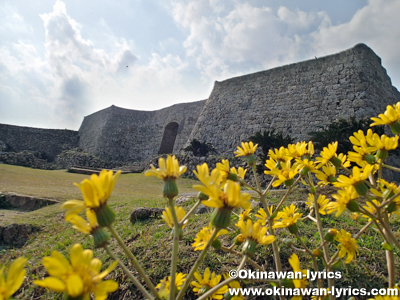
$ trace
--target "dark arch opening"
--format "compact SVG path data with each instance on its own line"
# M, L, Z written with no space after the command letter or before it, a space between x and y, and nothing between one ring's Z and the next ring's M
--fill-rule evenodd
M158 154L168 154L172 153L178 130L179 124L175 122L170 122L172 123L167 124L165 128L160 148Z

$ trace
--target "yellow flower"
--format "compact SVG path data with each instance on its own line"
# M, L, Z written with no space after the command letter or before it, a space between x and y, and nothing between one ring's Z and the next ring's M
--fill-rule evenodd
M5 267L0 268L0 300L8 300L21 286L23 282L26 272L24 268L27 261L28 260L22 257L18 257L10 266L8 272L7 279L5 273Z
M305 159L296 159L296 163L294 163L293 167L296 168L296 167L300 170L300 174L304 176L309 172L313 172L315 173L319 167L316 166L314 162L315 161L310 160L307 158Z
M337 155L336 153L338 145L338 144L337 140L336 142L329 144L328 143L328 147L324 147L320 154L322 156L315 159L319 162L318 168L325 165L331 162L334 166L338 167L342 166L347 167L350 165L348 161L346 164L346 156L342 154Z
M397 124L400 120L400 102L399 102L392 106L388 105L386 110L383 114L379 114L378 118L374 117L370 118L375 122L370 125L370 126L383 125L387 125L391 126L391 128ZM396 133L398 132L393 132Z
M282 219L281 221L277 221L273 227L276 228L284 228L296 224L297 220L303 215L297 212L296 213L297 209L292 203L289 207L285 207L282 211L278 213L276 219Z
M179 166L178 160L177 160L175 156L172 156L168 155L166 160L162 158L159 158L159 168L156 169L152 164L151 166L151 170L147 170L145 173L145 176L155 176L163 180L163 181L174 180L178 178L184 173L186 172L187 168L186 166Z
M171 211L169 208L170 207L165 207L165 211L162 212L162 218L171 229L173 229L174 225L174 223ZM175 206L175 212L179 223L183 218L184 218L186 214L183 208ZM188 221L186 219L182 226L182 230L185 227Z
M42 280L35 280L33 284L50 289L56 292L63 292L71 297L83 297L83 299L90 299L90 295L93 294L96 300L106 300L107 294L116 291L118 287L118 283L112 280L102 281L115 267L118 262L113 263L104 271L100 273L102 263L99 259L93 258L93 250L83 250L81 244L75 244L71 249L70 262L61 254L57 251L53 251L51 256L43 258L43 264L50 276Z
M309 159L313 156L314 152L314 146L311 140L307 143L304 141L301 142L297 142L296 144L289 144L288 147L288 154L294 158L303 159Z
M240 295L236 295L231 298L228 299L233 300L245 300L245 298L241 293L240 289L241 287L239 282L235 280L228 283L228 284L230 288L234 289L240 293ZM223 275L225 280L230 278L229 274L228 273Z
M208 227L203 227L198 234L197 234L195 239L194 240L195 242L191 246L195 248L194 251L203 250L211 237L213 230L211 223L210 223ZM219 236L222 235L226 234L229 232L225 229L221 229L217 234L217 236L215 239Z
M243 180L245 177L245 175L247 171L247 169L242 169L244 168L240 167L237 169L234 167L233 166L230 170L230 172L237 175L237 177Z
M251 219L251 210L252 210L250 207L249 209L243 210L241 214L239 216L239 220L247 221L245 220L250 219Z
M318 210L320 214L325 215L329 203L329 199L328 199L323 195L319 195L318 199L317 200L319 210L318 208ZM312 194L308 194L308 201L304 203L309 207L310 210L314 208L314 195Z
M338 216L343 213L350 201L354 200L354 199L358 198L358 194L353 186L349 186L345 188L340 190L339 189L338 194L331 195L335 200L336 198L336 202L330 202L327 206L327 213L330 214L336 212L335 216Z
M79 187L83 195L84 201L75 200L71 200L67 201L62 205L62 209L66 209L65 219L68 221L78 214L87 207L96 211L100 210L105 207L113 189L117 179L121 173L121 171L116 172L113 176L113 171L102 170L99 175L95 174L91 175L90 180L86 179L81 182L80 184L74 183L75 186Z
M261 208L258 210L258 214L254 215L258 218L257 222L260 222L262 226L263 225L268 225L268 218L267 214L263 208ZM272 205L268 207L269 215L272 216L273 212L273 207ZM273 225L275 222L275 217L272 221Z
M334 176L336 176L336 167L331 164L329 164L322 167L323 172L319 170L315 171L317 179L319 179L318 185L321 186L327 185L336 181L338 179Z
M286 186L290 186L293 184L294 180L293 178L297 175L299 170L299 166L294 164L295 165L291 166L291 163L292 162L288 161L284 163L280 163L281 169L275 168L270 171L264 171L265 175L266 174L277 176L277 178L273 183L273 187L276 187L282 184L285 184Z
M303 274L307 274L307 270L301 270L300 265L299 259L297 255L295 254L291 254L293 255L289 258L289 262L294 272L300 272ZM293 279L293 283L295 287L295 288L299 289L306 288L306 287L308 284L309 283L305 280L301 279ZM296 296L291 298L293 300L300 300L303 298L300 296Z
M375 207L375 206L379 207L380 205L380 204L375 198L374 200L373 198L372 203L369 201L366 202L367 206L363 206L364 209L373 215L375 215L375 214L377 211ZM372 218L367 215L362 215L366 218L368 218L368 221L371 221Z
M73 228L85 234L91 235L99 226L97 220L96 215L94 211L90 209L86 209L86 215L88 222L81 217L77 215L68 221L73 224Z
M192 281L191 284L193 287L193 291L197 296L201 296L202 295L209 290L217 285L221 280L221 275L215 276L215 272L211 273L209 267L208 269L207 267L204 273L204 279L197 270L194 274L194 276L197 281ZM208 298L206 298L210 300L213 299L222 299L225 297L223 296L228 290L228 286L224 285L226 286L223 286L214 293ZM210 279L210 273L211 277Z
M350 142L354 145L365 149L366 151L368 147L369 147L367 143L367 139L372 137L373 133L374 132L370 129L367 130L367 135L365 136L364 132L361 130L357 131L359 132L355 132L352 134L354 135L349 137Z
M225 184L227 179L229 179L235 181L236 181L238 177L240 179L244 179L247 170L246 170L241 167L240 166L238 170L234 167L230 168L229 163L229 161L224 159L223 161L222 159L222 163L217 163L216 165L216 169L218 169L221 173L222 179L222 183L220 184L224 185Z
M230 181L225 184L223 191L216 185L209 186L205 188L200 188L197 186L192 186L196 189L209 196L208 200L201 202L206 206L216 208L229 208L231 209L239 207L246 209L250 208L250 201L251 195L247 193L241 193L240 184Z
M352 238L350 233L345 231L343 228L340 233L338 232L334 239L340 243L338 246L339 250L339 258L342 258L347 255L347 257L345 261L345 263L347 263L351 262L354 257L358 254L358 248L356 240Z
M273 149L275 150L270 149L268 152L268 156L272 159L277 162L285 162L292 159L289 153L288 149L282 146L278 149Z
M353 167L352 171L352 175L348 177L344 175L339 175L337 181L332 184L337 187L343 187L354 186L356 190L359 195L364 195L368 190L368 189L364 182L369 176L375 167L372 165L367 165L362 169L357 168L359 167Z
M258 144L254 145L253 142L249 141L251 142L242 142L241 144L242 148L238 146L237 147L238 150L233 153L236 154L236 157L245 156L250 156L254 154L257 148Z
M208 166L205 162L201 165L197 165L195 172L194 170L193 172L199 180L203 185L194 185L193 188L207 195L210 194L218 194L220 190L220 186L223 180L221 173L218 169L213 169L210 176Z
M383 150L392 150L397 149L399 136L392 137L388 137L385 135L380 136L374 132L373 136L367 139L368 144L371 145L370 149L372 150L370 151Z
M251 219L248 219L245 223L243 220L239 220L237 224L236 225L241 231L241 232L248 240L252 240L259 244L264 245L271 244L274 240L275 242L275 236L271 235L267 235L267 228L265 227L261 227L261 224L258 222L253 223Z
M169 275L168 278L165 278L160 281L160 283L155 287L160 290L159 295L167 296L169 293L171 277ZM181 288L186 278L185 278L187 274L180 273L176 273L175 280L175 286L177 291L179 291Z
M356 213L356 212L353 213L349 216L355 221L356 221L361 217L360 214Z

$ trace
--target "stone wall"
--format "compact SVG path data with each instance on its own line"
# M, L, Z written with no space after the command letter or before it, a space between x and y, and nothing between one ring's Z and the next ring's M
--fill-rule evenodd
M385 69L381 65L381 59L369 48L363 44L359 44L351 49L332 55L226 80L221 82L215 82L215 86L200 115L188 142L194 138L213 143L219 152L231 154L242 141L248 141L249 137L257 132L272 129L290 135L298 140L308 140L308 132L316 130L339 118L348 119L352 116L359 118L369 117L384 112L387 105L400 101L400 93L393 87Z
M187 140L192 130L205 101L204 100L190 103L177 104L170 107L155 111L141 111L124 109L114 106L105 109L85 117L83 122L79 130L80 136L80 141L79 146L86 151L106 160L129 161L142 161L148 159L150 156L158 154L161 148L164 134L166 127L173 122L178 124L177 134L173 148L173 153L179 152Z
M40 152L41 157L50 161L54 160L57 154L58 154L65 150L77 147L79 138L77 131L70 130L48 129L44 129L1 124L0 125L0 139L7 147L7 151L19 152L25 150Z

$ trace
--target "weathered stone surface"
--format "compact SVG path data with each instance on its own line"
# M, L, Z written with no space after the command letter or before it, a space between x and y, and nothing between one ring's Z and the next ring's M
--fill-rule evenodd
M16 223L5 226L0 226L0 245L3 246L21 247L24 246L30 235L40 230L40 227L35 226L28 224L14 224Z
M58 154L65 150L77 147L79 139L78 132L71 130L47 129L35 128L1 124L0 125L0 140L7 146L8 151L19 152L25 150L40 152L43 159L53 161Z
M136 222L137 220L141 220L146 219L152 217L157 217L161 215L164 210L165 209L157 208L135 208L132 212L130 216L131 223L132 222Z
M194 211L193 213L196 214L211 213L213 209L205 206L202 204L200 204Z
M181 197L177 197L175 200L176 205L182 205L192 200L192 198L184 196L179 196Z
M24 150L37 151L42 155L41 159L52 160L63 151L77 147L79 138L79 147L101 160L129 164L133 162L142 162L159 153L171 152L178 155L194 139L213 144L221 156L231 156L237 145L244 141L257 132L271 129L290 135L298 140L307 140L309 131L314 131L340 118L348 119L353 116L359 119L383 113L387 105L400 101L400 94L396 88L392 86L390 79L381 64L381 60L370 48L363 44L358 44L352 48L339 53L251 74L216 82L208 100L179 104L156 111L142 111L130 110L112 106L85 117L79 131L40 129L0 124L0 150L17 152ZM99 167L100 162L90 158L83 164L92 167Z
M60 203L59 201L52 199L34 197L34 196L23 195L15 193L4 193L0 192L0 207L5 208L17 208L26 211L32 211L40 208L46 206L55 204Z

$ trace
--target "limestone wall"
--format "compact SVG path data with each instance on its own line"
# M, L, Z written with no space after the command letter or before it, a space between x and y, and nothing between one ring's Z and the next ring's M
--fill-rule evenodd
M226 80L221 82L216 81L212 92L204 107L202 112L188 141L194 138L212 143L221 153L226 152L231 154L242 141L248 141L248 137L259 131L275 129L279 132L288 133L300 141L308 138L307 133L328 124L336 119L341 118L347 119L353 116L360 118L372 116L383 112L388 104L393 104L400 100L400 93L393 87L385 69L381 65L381 59L369 48L363 44L359 44L351 49L332 55Z
M70 130L48 129L35 128L2 124L0 124L0 140L8 146L9 150L17 152L25 150L41 152L43 157L51 161L60 153L65 150L77 147L79 138L77 131Z
M114 106L105 109L85 117L83 122L79 130L80 136L80 147L86 151L106 160L131 161L142 161L158 153L166 126L172 122L176 122L179 125L173 150L174 154L180 151L190 135L200 113L205 101L204 100L190 103L177 104L170 107L155 111L141 111L124 109Z

